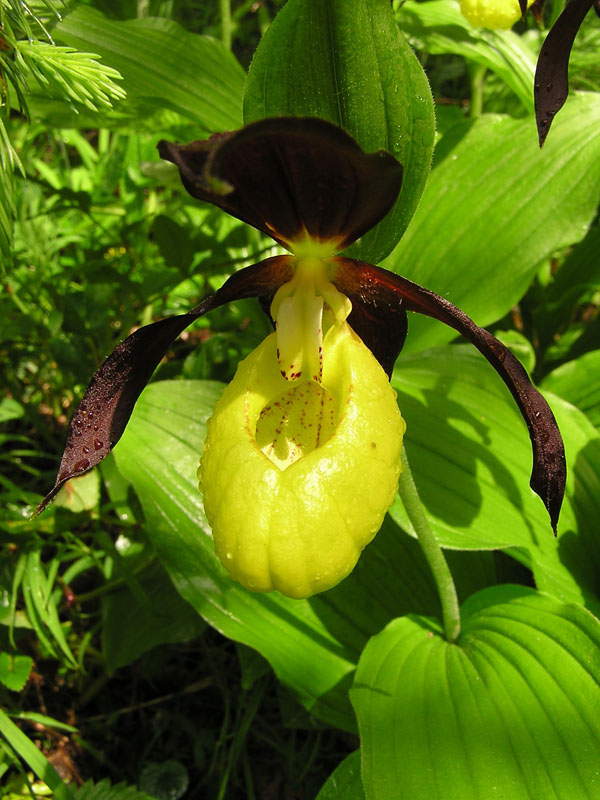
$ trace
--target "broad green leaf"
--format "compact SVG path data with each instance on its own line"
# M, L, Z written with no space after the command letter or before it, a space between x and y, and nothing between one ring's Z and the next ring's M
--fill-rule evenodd
M145 766L140 775L140 789L158 800L178 800L187 790L189 783L189 773L183 764L175 759L161 762L150 762Z
M94 470L80 477L73 478L63 487L56 497L55 504L72 512L77 513L86 510L91 510L97 507L100 495L100 480L98 470Z
M0 402L0 423L23 417L25 412L23 405L11 397L4 397Z
M533 88L535 68L535 55L529 48L522 37L510 30L490 30L472 26L462 14L458 3L453 0L433 0L425 3L408 0L397 7L396 18L401 30L408 36L415 47L432 55L443 54L456 54L492 70L513 90L528 111L533 112Z
M162 18L147 18L123 21L109 19L93 8L79 5L55 28L53 35L57 41L84 51L98 53L106 65L117 69L123 77L122 86L127 92L127 104L134 102L153 111L168 108L197 123L199 137L206 132L217 132L239 128L241 124L241 108L244 73L234 56L215 40L186 31L173 21Z
M454 126L442 139L436 153L437 166L433 170L419 206L403 239L385 262L385 266L433 290L461 308L482 326L502 317L521 298L542 261L561 249L581 240L596 213L600 180L600 138L596 134L600 120L600 95L580 94L573 96L558 117L542 152L538 149L534 119L517 120L499 116L483 116L465 130L463 125ZM454 338L455 332L427 318L411 317L406 349L413 352Z
M365 800L365 795L362 783L360 768L361 755L360 750L357 750L345 758L329 777L317 796L316 800L361 800Z
M463 607L463 631L456 645L445 642L435 621L412 615L394 621L365 647L350 695L357 714L361 739L363 783L368 800L435 798L439 800L487 800L491 798L560 800L598 798L598 754L600 747L600 622L579 606L567 605L523 587L499 586L474 595Z
M529 488L532 459L529 435L509 392L485 360L469 346L447 346L410 357L400 357L393 376L393 386L398 392L398 401L407 424L406 447L420 495L440 545L455 549L505 549L533 570L538 586L566 601L584 602L598 614L600 606L596 576L600 573L600 547L597 521L600 517L600 441L597 431L582 413L557 397L549 398L564 438L567 458L567 487L558 527L559 537L555 540L543 505ZM405 530L411 529L399 500L392 506L391 514Z
M587 415L596 428L600 428L600 350L594 350L572 361L565 363L547 375L541 383L542 388L559 396L576 406Z
M110 593L103 601L102 647L107 670L111 673L120 667L131 663L152 648L160 644L187 641L196 637L201 633L205 625L192 608L176 591L164 570L155 559L137 578L145 595L143 603L127 588Z
M0 682L13 691L21 691L24 687L29 677L30 672L33 665L33 659L28 656L4 652L0 652Z
M536 354L533 346L531 342L526 336L515 330L509 330L505 331L494 331L494 335L517 357L528 373L532 374L536 365Z
M111 454L98 465L101 473L103 483L109 498L111 506L122 524L135 524L137 520L135 513L130 504L129 494L132 489L119 472L113 457Z
M382 148L393 154L404 166L403 186L398 201L386 218L348 252L355 257L376 262L389 253L407 226L422 192L430 166L435 128L431 91L421 65L397 28L389 0L289 0L262 39L251 64L244 96L244 122L275 115L316 116L334 122L349 132L368 153Z
M439 614L439 605L427 566L416 542L404 534L388 517L373 543L364 551L353 573L335 589L306 601L294 601L277 593L252 594L231 580L216 557L197 486L196 472L205 434L205 423L222 388L220 384L198 381L152 383L141 396L126 432L114 452L120 471L131 481L142 502L147 520L147 530L160 559L181 595L212 625L229 637L257 649L271 664L283 683L293 688L303 703L319 716L340 727L352 728L354 723L346 695L350 674L367 639L399 614L412 610L418 613Z

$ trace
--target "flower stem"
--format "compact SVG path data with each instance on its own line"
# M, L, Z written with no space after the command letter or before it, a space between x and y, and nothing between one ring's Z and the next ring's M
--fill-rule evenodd
M471 101L469 118L475 119L481 115L483 107L483 90L487 69L481 65L472 65L470 73Z
M458 599L454 582L443 552L437 541L426 516L412 473L404 445L402 451L402 470L399 482L399 493L416 534L437 586L442 608L443 624L445 636L449 642L455 642L460 633L460 611Z
M224 46L227 50L231 50L232 30L232 22L230 0L220 0L221 28L221 40Z

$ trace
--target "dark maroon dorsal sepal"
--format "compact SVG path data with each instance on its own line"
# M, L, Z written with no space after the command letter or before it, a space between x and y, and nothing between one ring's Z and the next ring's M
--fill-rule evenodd
M270 236L290 250L293 242L308 236L318 241L332 241L338 251L348 246L381 220L395 203L402 184L402 165L384 150L367 155L350 135L337 126L317 118L282 118L263 119L240 130L183 146L161 140L158 145L160 156L178 165L185 188L192 196L212 203Z

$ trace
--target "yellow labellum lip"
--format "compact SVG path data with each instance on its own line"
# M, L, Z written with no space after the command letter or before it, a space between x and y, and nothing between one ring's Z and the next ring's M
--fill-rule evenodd
M400 468L400 453L405 424L384 371L347 323L332 326L324 338L323 382L305 381L290 383L281 376L276 356L276 334L269 336L239 367L235 377L224 392L211 419L199 473L206 513L212 528L217 554L231 575L251 591L277 590L294 598L306 597L334 586L352 570L364 546L374 537L395 494Z

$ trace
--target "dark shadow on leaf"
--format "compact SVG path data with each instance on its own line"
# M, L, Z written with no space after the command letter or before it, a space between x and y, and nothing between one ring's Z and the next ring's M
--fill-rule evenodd
M600 617L600 534L598 509L600 505L599 494L600 478L600 438L591 441L579 452L573 469L574 485L570 498L577 523L576 531L571 529L563 533L558 540L558 548L560 561L577 580L585 595L585 605L593 613Z
M482 497L477 475L478 462L484 465L493 477L495 482L514 506L523 511L521 495L514 477L490 448L489 426L470 412L461 404L449 399L448 379L444 378L435 389L424 391L424 403L412 396L403 393L400 385L396 384L399 395L398 401L408 425L407 434L407 450L414 471L418 489L425 507L433 514L451 526L468 527L481 509ZM423 457L422 453L433 448L440 459L446 459L454 467L458 464L461 470L460 485L452 485L443 474L433 475L420 465ZM452 424L453 420L465 422L471 427L478 440L465 436ZM527 522L531 535L535 538L533 528ZM430 420L424 430L420 428L426 420ZM447 495L444 503L442 492ZM490 411L482 408L482 414ZM439 402L443 396L443 407Z

